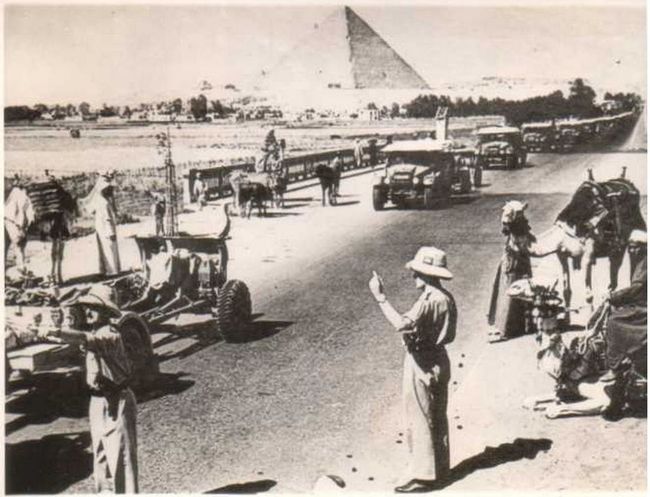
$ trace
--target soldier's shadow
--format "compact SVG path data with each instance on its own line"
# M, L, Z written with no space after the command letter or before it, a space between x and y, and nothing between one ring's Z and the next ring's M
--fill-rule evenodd
M5 413L12 415L10 421L5 422L5 436L13 433L27 426L37 424L48 424L60 417L81 418L87 416L88 408L88 398L84 390L83 379L79 373L58 377L54 374L44 374L23 381L20 380L12 387L25 390L9 397L5 404Z
M547 452L551 447L553 442L549 439L525 439L517 438L513 442L501 444L497 447L488 447L482 452L462 461L451 470L449 478L443 481L434 483L436 487L431 490L439 490L445 488L479 470L491 468L504 464L517 461L523 459L534 459L539 452Z
M92 461L90 433L86 432L54 434L47 435L38 440L28 440L12 444L6 442L5 476L5 489L7 494L51 494L63 492L76 482L86 479L92 472Z
M237 483L224 486L219 488L204 492L206 494L254 494L266 492L278 484L275 480L265 479L266 480L261 480L242 483Z

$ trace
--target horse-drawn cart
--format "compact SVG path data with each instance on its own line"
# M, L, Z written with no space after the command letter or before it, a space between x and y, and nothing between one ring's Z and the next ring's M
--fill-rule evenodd
M241 281L227 279L228 252L225 238L171 236L167 237L135 237L141 256L141 267L115 276L95 278L92 282L72 282L60 287L46 288L35 285L28 289L11 283L4 297L7 320L5 337L8 368L30 374L66 372L82 369L82 355L76 346L58 343L53 338L42 339L37 335L40 329L65 325L83 329L82 317L72 315L74 308L65 305L87 292L95 285L109 286L122 315L113 322L121 336L134 367L134 386L143 386L158 373L158 369L151 338L158 326L183 313L205 314L213 332L228 341L236 341L243 336L251 315L251 301L248 287Z

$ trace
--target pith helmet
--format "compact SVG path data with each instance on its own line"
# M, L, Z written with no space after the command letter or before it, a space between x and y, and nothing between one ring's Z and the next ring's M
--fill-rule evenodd
M447 260L445 252L434 247L421 247L418 251L413 259L406 264L406 268L425 275L446 279L453 279L453 274L447 268Z

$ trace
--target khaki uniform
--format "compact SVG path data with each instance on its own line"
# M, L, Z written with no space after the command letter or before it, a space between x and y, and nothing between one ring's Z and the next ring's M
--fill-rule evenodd
M444 345L453 341L456 333L457 311L453 297L442 289L427 286L412 308L403 316L410 322L412 333L403 335L407 352L404 362L403 395L406 423L407 441L411 457L410 477L425 480L441 479L448 475L450 467L449 436L447 415L448 385L450 378L450 363Z
M136 422L137 410L135 396L127 384L131 374L131 366L120 335L112 326L108 325L87 337L86 372L86 379L91 391L89 417L94 459L94 477L97 492L138 493Z

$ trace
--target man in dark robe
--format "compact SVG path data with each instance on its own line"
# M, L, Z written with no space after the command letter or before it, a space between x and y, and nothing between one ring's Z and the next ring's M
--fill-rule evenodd
M606 329L607 357L607 364L610 370L604 377L615 381L608 393L611 399L610 405L605 413L606 417L615 419L620 416L625 404L625 394L627 375L633 362L638 372L647 377L647 232L635 230L630 234L628 247L630 259L634 267L631 282L629 287L611 293L608 300L611 306L611 310Z
M636 262L629 287L611 293L609 297L611 311L606 330L608 366L615 371L623 367L624 357L633 355L647 346L647 233L635 229L630 236L629 244L630 258Z

